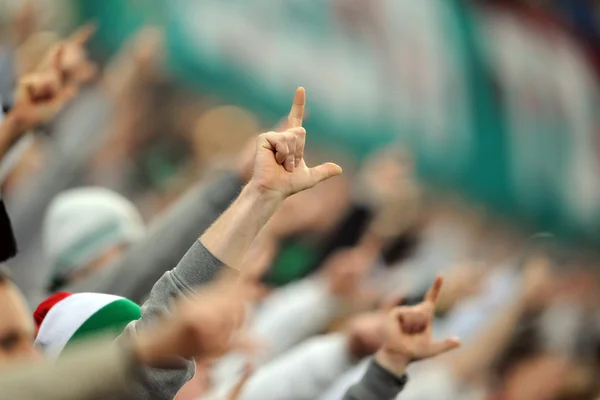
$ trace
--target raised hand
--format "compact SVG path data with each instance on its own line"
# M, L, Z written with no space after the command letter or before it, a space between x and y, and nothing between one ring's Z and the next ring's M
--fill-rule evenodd
M438 311L446 312L465 299L475 295L481 291L487 271L481 264L468 260L467 261L459 263L451 267L446 276L445 282L438 301Z
M440 341L435 341L432 337L432 322L437 301L444 279L439 275L426 295L424 301L413 307L396 307L388 315L384 332L384 341L376 356L376 360L381 366L398 375L402 375L410 362L421 360L439 355L460 346L459 338L450 338Z
M176 305L174 313L153 330L141 332L136 344L140 349L141 361L146 364L154 366L166 365L174 357L210 359L217 358L232 350L249 351L253 350L252 343L240 332L244 319L246 302L252 300L255 296L254 288L248 285L238 284L232 280L222 278L209 286L202 288L196 295L188 299L182 299Z
M337 175L341 174L342 170L338 165L331 163L326 163L316 167L308 168L304 160L304 152L306 133L302 125L306 100L306 95L303 88L297 88L288 120L289 129L283 132L270 132L262 134L258 137L254 172L251 182L262 191L273 193L283 198L312 187L318 183Z
M523 273L522 292L523 305L528 309L536 310L544 308L553 298L556 293L556 282L551 273L550 263L550 259L544 256L533 256L527 260Z
M15 128L12 130L14 135L18 136L31 129L50 120L66 102L73 98L77 92L77 87L65 81L61 68L62 62L64 55L63 49L61 46L54 54L51 67L46 70L25 75L18 83L14 106L9 114L9 118L12 122Z
M67 39L63 40L57 45L50 49L47 55L38 68L38 72L49 72L56 68L55 62L57 53L62 53L58 67L64 81L71 84L82 84L88 82L96 76L97 72L97 66L88 57L85 47L97 29L93 24L87 24L77 30Z

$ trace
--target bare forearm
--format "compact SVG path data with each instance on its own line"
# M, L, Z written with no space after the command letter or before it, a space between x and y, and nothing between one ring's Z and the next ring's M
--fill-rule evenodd
M0 125L0 159L3 159L9 151L15 141L15 138L19 136L17 122L11 114L7 114L5 118Z
M480 371L488 367L498 353L505 345L509 339L524 309L524 302L521 298L517 298L498 316L489 323L475 338L473 342L460 351L455 354L452 360L453 370L457 378L461 381L467 381L471 379Z
M251 181L242 191L240 195L226 212L201 236L200 241L212 254L224 263L233 268L239 269L239 265L251 243L270 218L281 205L283 201L283 197L277 194L258 189Z

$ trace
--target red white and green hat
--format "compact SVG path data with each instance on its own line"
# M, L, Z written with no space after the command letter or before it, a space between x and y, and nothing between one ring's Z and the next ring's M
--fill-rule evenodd
M125 298L117 296L97 293L87 293L73 294L65 292L61 292L53 295L41 303L34 312L34 318L36 326L36 337L35 342L42 350L47 357L56 358L61 354L63 350L74 342L89 335L100 334L112 335L116 338L130 322L139 319L141 315L141 309L137 304Z

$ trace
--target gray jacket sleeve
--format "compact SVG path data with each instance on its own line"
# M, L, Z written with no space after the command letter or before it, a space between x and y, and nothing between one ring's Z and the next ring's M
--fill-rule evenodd
M172 300L191 294L194 288L211 280L218 274L223 264L216 258L197 240L181 260L176 268L163 274L151 290L149 299L142 306L142 316L140 320L130 323L121 338L131 335L135 335L139 329L146 329L156 323L159 317L169 312ZM186 382L194 376L195 366L191 360L179 359L170 369L160 369L144 368L139 379L135 383L132 399L172 400Z
M131 382L135 379L139 367L129 346L116 346L107 341L101 340L92 344L87 342L77 346L70 351L56 363L41 363L16 365L12 364L0 372L0 400L36 400L40 399L51 400L94 400L127 395Z
M0 50L0 101L2 106L12 106L16 83L17 78L15 69L16 49L14 46L10 45Z
M345 395L343 400L393 400L402 390L406 384L407 380L407 375L399 377L389 372L380 366L376 361L372 360L368 368L360 382L351 387Z
M124 257L111 266L99 271L83 281L66 289L76 292L97 292L118 295L139 303L143 301L159 278L182 258L188 248L226 209L237 196L243 184L237 174L227 173L207 183L192 188L151 227L146 237L128 250Z

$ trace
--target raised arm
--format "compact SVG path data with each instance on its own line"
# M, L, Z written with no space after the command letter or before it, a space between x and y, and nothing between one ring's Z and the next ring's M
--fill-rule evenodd
M529 261L525 269L521 286L514 297L498 315L493 317L484 329L476 334L472 342L448 358L447 363L452 366L452 373L458 382L465 383L474 378L479 372L488 368L510 339L521 317L528 311L544 306L552 294L552 279L548 270L548 260L543 258L537 258Z
M303 128L297 127L283 132L269 132L258 137L253 176L238 198L224 214L191 247L175 269L164 274L153 287L149 299L142 307L142 318L126 327L129 334L151 327L161 315L169 313L173 298L193 295L196 286L205 284L216 276L220 271L223 263L237 269L249 245L271 216L288 196L311 187L324 180L341 173L341 168L334 164L326 164L308 169L303 159L305 132ZM145 373L141 380L138 392L141 397L160 394L165 398L172 398L186 381L193 375L193 366L189 361L180 359L171 370L150 370ZM304 89L299 89L296 94L290 117L298 124L301 120L305 99Z
M230 340L239 327L239 321L243 321L244 303L247 299L245 289L223 280L202 291L199 299L178 301L173 314L167 320L138 335L124 337L117 343L113 343L107 338L85 340L75 345L63 354L56 363L51 362L15 363L3 368L0 372L0 400L18 399L79 400L113 398L174 398L170 395L162 397L160 392L153 392L151 396L135 397L136 381L146 367L166 368L171 364L171 360L177 357L216 357L242 343Z
M52 49L36 71L20 79L13 107L8 117L12 119L11 125L18 127L19 136L40 125L52 120L54 130L59 131L56 137L56 152L51 158L51 162L38 174L18 187L7 200L17 239L21 253L11 262L15 279L29 298L41 297L46 273L39 268L43 265L39 252L39 234L44 212L51 198L78 178L83 166L88 162L90 152L101 138L97 135L90 135L105 126L109 111L107 103L103 97L89 89L58 118L54 118L66 101L74 96L85 78L90 78L92 68L92 64L86 56L84 46L93 31L85 28Z
M143 302L157 280L183 257L191 244L195 242L201 232L205 231L234 200L244 184L240 174L232 171L210 181L193 187L150 227L148 234L143 240L133 245L122 258L114 264L95 273L70 287L67 291L82 292L95 292L115 294L139 303Z
M368 400L393 399L404 387L407 380L405 373L408 365L412 362L436 356L460 346L460 341L456 338L450 338L440 341L434 341L432 337L432 324L435 307L443 282L442 278L438 277L428 292L423 302L415 306L395 308L389 313L384 331L384 341L360 382L353 386L344 396L344 400Z
M234 203L199 239L211 253L223 262L233 268L238 268L243 256L254 238L279 207L285 198L314 186L318 183L341 173L341 168L334 164L328 163L312 168L308 168L303 158L306 132L301 126L306 100L304 88L299 88L295 95L289 119L291 128L282 133L270 132L258 136L253 177Z
M75 95L77 87L66 79L63 73L63 58L64 51L63 47L58 47L49 60L50 65L46 68L24 75L18 82L13 104L9 112L0 114L0 160L3 171L13 169L13 163L21 157L18 150L8 156L18 142L32 129L47 121L54 116L63 105ZM4 202L0 199L0 220L2 245L0 249L0 259L4 261L16 255L15 236L19 237L17 228L14 234L4 206ZM13 223L18 227L19 223L18 213L12 212ZM19 242L19 247L23 247L27 240L22 238ZM15 279L19 280L19 276L15 273ZM13 95L11 93L10 97L12 102ZM8 99L2 98L3 102ZM1 93L6 97L6 93Z

